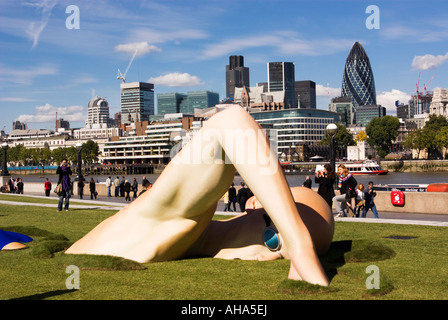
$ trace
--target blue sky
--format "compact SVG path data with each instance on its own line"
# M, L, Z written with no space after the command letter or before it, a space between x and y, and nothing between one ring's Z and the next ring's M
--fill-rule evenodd
M317 83L318 108L327 109L330 98L340 94L344 64L352 44L358 40L367 51L374 73L378 102L387 108L389 114L395 114L394 100L405 101L415 92L420 73L420 89L448 88L448 4L446 0L407 1L321 0L310 1L294 0L156 0L110 1L100 0L0 0L0 129L10 132L13 121L18 120L27 123L29 128L43 128L54 129L56 115L70 121L72 127L84 126L88 103L95 95L108 99L111 116L120 110L120 81L116 76L119 68L123 73L137 49L137 54L126 76L127 82L148 81L155 84L155 93L212 90L219 93L222 100L225 96L225 67L231 55L243 55L250 72L250 86L267 81L267 62L286 61L295 63L296 80L311 80ZM77 22L72 10L65 11L71 4L79 8L79 29L66 27ZM372 16L375 12L365 10L370 5L377 5L379 16ZM366 28L366 21L378 24L379 29Z

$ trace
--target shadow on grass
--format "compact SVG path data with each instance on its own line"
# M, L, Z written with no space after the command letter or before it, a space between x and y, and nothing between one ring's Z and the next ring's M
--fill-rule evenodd
M9 300L43 300L49 298L66 294L71 293L77 291L76 289L67 289L65 290L56 290L43 293L26 296L12 299Z
M345 257L346 253L351 251L352 247L352 240L344 240L340 241L333 241L325 255L320 258L321 262L324 269L330 281L338 274L337 269L343 266L346 262Z

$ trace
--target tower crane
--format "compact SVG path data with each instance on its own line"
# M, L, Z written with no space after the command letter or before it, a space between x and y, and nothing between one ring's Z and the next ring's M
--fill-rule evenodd
M124 74L121 73L120 69L118 69L118 72L117 79L121 79L124 84L126 80L126 75L129 70L130 67L138 51L139 50L135 50L135 51L130 61Z
M427 84L424 84L424 93L426 97L427 94L427 87L432 80L436 74L434 74L431 78Z

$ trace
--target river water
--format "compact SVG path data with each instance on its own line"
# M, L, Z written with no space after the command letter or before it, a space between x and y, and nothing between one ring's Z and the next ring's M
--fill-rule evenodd
M356 175L355 177L358 183L362 183L367 186L369 181L373 181L375 185L400 184L420 184L443 183L448 183L448 172L412 173L390 172L386 175ZM288 182L291 187L301 186L306 178L306 174L290 174L286 176ZM38 175L27 175L21 177L25 183L30 182L44 182L45 178ZM90 176L86 177L87 182L93 177L96 182L105 182L107 175L98 175L96 176ZM133 178L136 178L140 186L143 175L125 175L126 180L127 179L132 183ZM154 183L159 176L158 174L146 175L146 176L150 182ZM52 183L56 183L58 176L56 175L46 175ZM234 181L234 182L237 187L242 180L240 176L236 175ZM310 175L313 181L313 187L318 187L314 182L313 174ZM18 176L12 175L15 179ZM113 179L116 176L112 176ZM122 175L120 175L121 180Z

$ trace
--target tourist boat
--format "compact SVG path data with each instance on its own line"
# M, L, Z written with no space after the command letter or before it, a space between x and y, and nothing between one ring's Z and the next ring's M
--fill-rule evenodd
M427 192L428 184L389 184L385 185L374 185L374 189L378 191L393 191L414 192Z
M344 164L352 175L384 175L388 173L388 170L383 169L376 161L370 160L365 160L365 161L343 162L338 163L337 162L336 167L341 164Z

